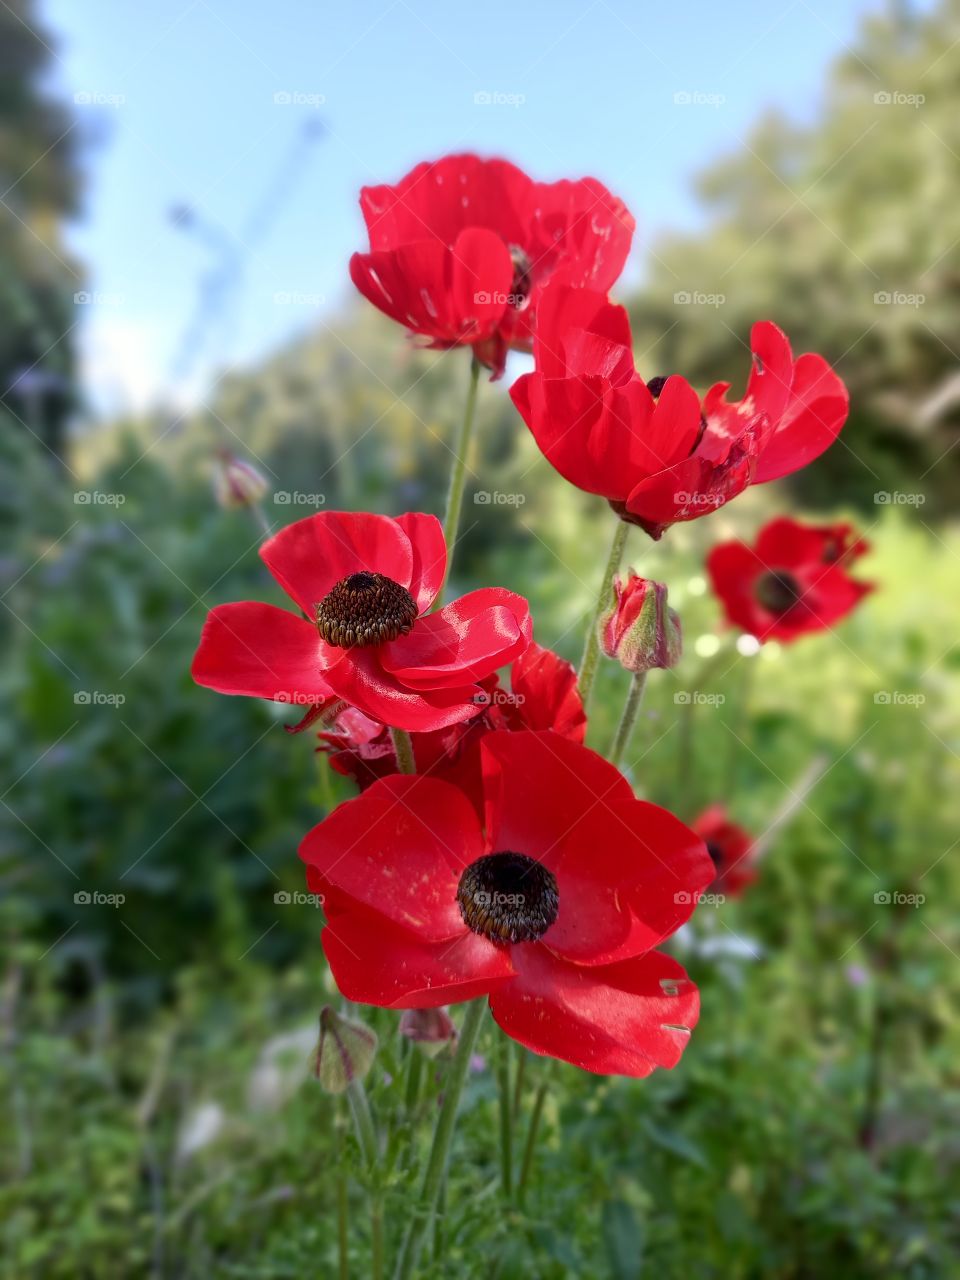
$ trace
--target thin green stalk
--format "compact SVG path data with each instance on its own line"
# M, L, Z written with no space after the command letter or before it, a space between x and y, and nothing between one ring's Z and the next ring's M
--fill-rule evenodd
M419 1101L422 1075L423 1053L411 1042L405 1082L405 1108L409 1117L416 1111Z
M516 1041L517 1064L515 1074L515 1082L513 1098L513 1116L515 1122L519 1114L522 1101L524 1080L530 1055L528 1050Z
M372 1252L372 1280L383 1280L384 1272L383 1215L382 1195L378 1183L379 1146L375 1126L367 1097L361 1081L353 1079L347 1087L347 1096L353 1117L359 1145L373 1183L370 1192L370 1209Z
M437 598L438 605L442 603L445 588L452 564L464 493L467 462L473 431L481 365L474 356L471 361L469 385L465 409L453 455L443 529L447 553L446 571Z
M647 674L646 669L633 675L621 719L609 757L611 763L618 767L630 739L642 702Z
M477 1035L485 1013L486 1001L477 999L467 1004L456 1053L446 1078L443 1102L439 1112L430 1153L394 1274L396 1280L409 1280L414 1274L421 1249L436 1207L447 1164L460 1099Z
M415 774L417 769L412 741L409 732L392 727L390 731L396 756L399 772L406 774Z
M336 1183L337 1229L338 1251L338 1280L349 1280L349 1246L347 1181L343 1165L343 1144L342 1121L337 1122L337 1147L338 1151Z
M495 1038L496 1070L498 1089L500 1144L501 1180L503 1196L509 1200L512 1188L512 1126L513 1116L509 1064L510 1042L495 1026L494 1031Z
M629 524L618 519L608 559L600 587L597 604L590 621L578 676L579 691L585 707L589 700L596 673L600 651L597 625L601 614L608 604L614 577L620 565L629 530Z
M516 1192L516 1200L518 1207L522 1207L524 1202L537 1141L542 1114L552 1075L552 1063L545 1067L537 1089L531 1114Z

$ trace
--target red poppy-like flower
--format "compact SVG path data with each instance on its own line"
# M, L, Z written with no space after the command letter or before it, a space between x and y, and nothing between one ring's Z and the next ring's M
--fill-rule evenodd
M475 717L483 679L524 652L533 634L528 604L522 597L497 587L473 591L434 613L427 613L443 582L447 554L440 524L434 516L412 513L393 518L374 514L326 512L292 523L263 544L259 552L274 577L306 616L254 601L218 606L208 615L191 671L196 682L222 692L260 697L312 707L338 697L374 720L406 730L433 730Z
M757 878L757 871L751 860L754 843L754 837L742 827L730 821L723 805L715 804L703 811L690 826L704 841L715 868L715 877L709 888L709 893L721 893L727 896L737 896Z
M595 1072L642 1076L678 1061L698 1014L698 994L678 963L653 949L688 919L715 870L701 839L669 812L635 798L627 780L601 756L552 732L488 733L480 743L486 823L458 787L432 777L392 775L343 804L305 837L300 850L313 891L323 893L328 923L323 934L323 947L340 990L350 1000L387 1007L423 1009L488 995L495 1019L506 1033L536 1052L554 1056Z
M752 484L774 480L809 464L833 442L845 420L849 403L844 385L820 355L806 354L794 360L787 337L772 322L755 323L751 335L753 366L743 400L726 402L727 382L714 385L701 402L690 384L677 375L644 382L635 371L628 314L595 289L549 285L541 297L534 345L535 371L518 379L511 389L511 397L548 460L567 479L580 488L605 497L623 519L639 524L655 539L674 522L694 519L717 509Z
M355 286L371 303L438 349L466 345L500 377L509 346L529 349L539 297L546 281L555 278L608 290L621 274L636 224L624 205L594 178L540 184L507 161L463 154L419 164L396 184L363 188L361 206L370 239L370 252L354 254L349 267Z
M729 622L762 641L774 639L787 643L804 634L830 628L849 613L873 587L850 577L845 563L866 549L866 544L851 540L848 526L808 526L787 517L778 517L761 529L754 548L738 540L716 545L707 557L707 571ZM840 536L840 555L835 551Z
M486 733L528 729L549 730L580 744L584 742L587 722L573 666L549 650L532 643L511 666L509 691L503 688L496 674L484 681L482 694L478 695L479 713L470 721L428 733L414 733L410 736L418 773L431 775L456 784L468 794L482 814L483 798L479 745ZM336 718L334 730L320 733L320 750L329 753L332 767L364 789L379 778L398 772L393 740L385 726L376 724L349 708Z

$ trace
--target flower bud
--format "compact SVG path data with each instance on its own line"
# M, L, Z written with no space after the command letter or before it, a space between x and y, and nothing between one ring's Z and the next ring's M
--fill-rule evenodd
M682 648L681 624L678 615L667 606L667 588L665 584L646 579L631 571L626 581L617 576L613 585L613 600L598 622L598 635L603 652L634 673L644 672L652 668L671 668L678 662Z
M428 1057L435 1057L446 1047L455 1043L458 1033L455 1025L445 1009L439 1008L412 1009L403 1011L399 1026L400 1034L415 1042Z
M214 492L218 504L225 509L235 509L253 506L261 501L267 490L267 481L257 469L249 463L225 451L220 454L214 473Z
M320 1013L320 1034L315 1057L314 1074L325 1092L335 1094L344 1093L353 1080L362 1080L371 1067L378 1043L376 1034L364 1024L338 1015L330 1006L325 1006Z

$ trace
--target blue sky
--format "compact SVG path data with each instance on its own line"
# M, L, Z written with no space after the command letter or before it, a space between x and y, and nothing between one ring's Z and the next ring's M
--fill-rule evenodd
M85 216L70 237L89 268L94 301L82 309L81 328L88 380L100 408L143 406L164 384L193 306L199 276L215 259L208 243L173 224L168 211L189 204L220 238L245 239L243 284L215 347L193 369L193 395L212 374L212 360L239 362L255 358L336 311L351 294L346 261L364 243L356 196L362 184L395 179L418 160L465 148L507 155L539 178L595 174L626 200L640 225L627 280L640 278L646 241L661 228L694 225L699 215L690 180L700 167L739 145L762 110L775 106L801 120L815 115L827 63L853 41L867 5L861 0L746 0L730 5L684 0L662 6L616 0L549 0L456 4L433 0L364 0L348 3L247 0L41 0L41 12L57 39L56 86L74 98L82 128L101 136L85 158L90 181ZM250 216L282 172L308 121L326 125L325 138L303 148L296 171L263 235L250 236Z

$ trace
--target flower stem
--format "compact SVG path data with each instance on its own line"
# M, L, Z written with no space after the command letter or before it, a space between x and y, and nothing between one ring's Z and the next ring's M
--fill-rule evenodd
M446 572L437 597L438 605L442 603L445 588L452 564L464 493L466 465L472 437L481 365L474 356L471 361L469 385L465 409L454 451L443 528L444 538L447 550Z
M620 564L629 531L629 525L618 518L608 560L600 587L597 604L590 622L578 676L578 684L581 697L586 708L595 678L599 656L599 638L597 634L597 623L602 612L608 602L614 578Z
M336 1186L338 1257L338 1280L349 1280L349 1242L347 1180L343 1165L343 1137L342 1120L338 1118L337 1125L337 1163Z
M498 1086L499 1104L501 1179L504 1198L510 1200L512 1185L512 1126L513 1116L509 1064L510 1041L495 1027L494 1032L496 1039L496 1070Z
M621 719L609 757L610 762L618 767L630 739L642 702L647 674L645 670L633 675Z
M459 1102L468 1071L470 1059L487 1003L481 997L467 1004L456 1053L445 1082L443 1102L439 1113L429 1156L394 1275L396 1280L409 1280L415 1273L418 1257L437 1202L447 1165Z
M536 1092L523 1154L521 1168L517 1184L517 1193L516 1197L518 1208L523 1205L537 1140L542 1114L552 1075L552 1064L548 1064L545 1068Z
M405 1082L405 1106L408 1116L413 1116L419 1104L421 1085L423 1056L420 1050L411 1042Z
M399 772L406 774L416 774L416 763L412 740L408 732L397 728L391 728L390 731L396 757Z
M370 1207L372 1254L372 1280L383 1280L384 1272L383 1220L382 1195L378 1183L379 1146L373 1119L366 1093L360 1080L353 1078L347 1088L347 1095L354 1121L358 1141L369 1175L375 1184L370 1191Z

